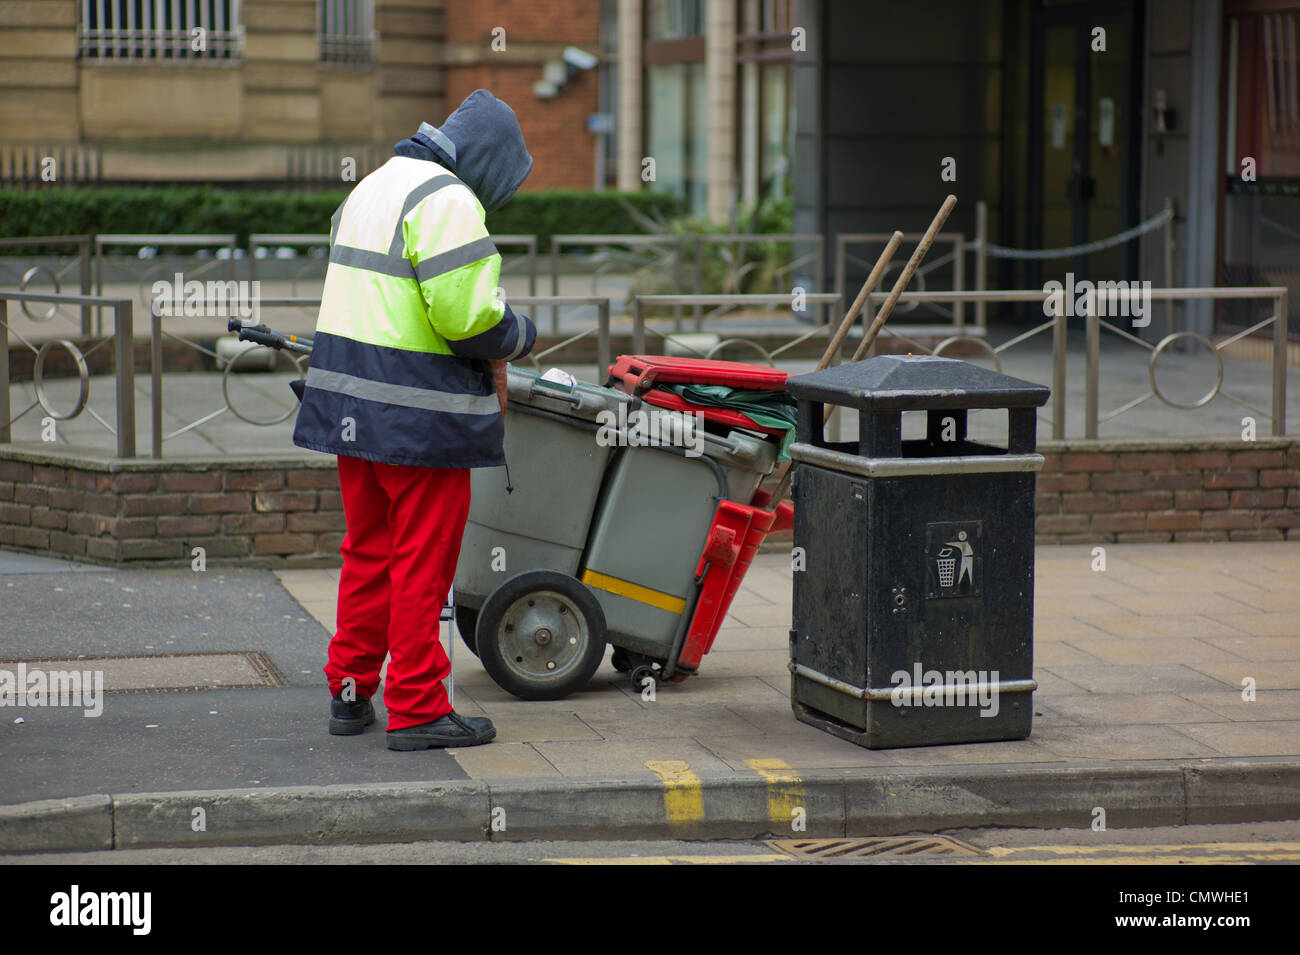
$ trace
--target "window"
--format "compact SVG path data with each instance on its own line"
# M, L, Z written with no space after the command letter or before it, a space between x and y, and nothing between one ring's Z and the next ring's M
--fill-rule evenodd
M692 213L703 213L707 205L707 151L709 134L707 110L708 106L705 65L701 62L654 64L647 71L648 86L646 142L649 156L656 160L656 181L653 188L685 198Z
M651 0L648 6L649 38L662 40L704 35L704 0Z
M1300 2L1290 6L1238 3L1233 8L1247 11L1227 19L1225 187L1222 221L1222 282L1228 285L1286 286L1290 289L1288 331L1293 338L1300 336L1300 37ZM1222 302L1220 312L1224 325L1244 328L1260 319L1252 302Z
M350 64L370 64L374 62L377 36L374 26L374 0L320 0L318 8L320 43L320 58L322 62Z
M79 50L80 58L100 61L207 62L237 62L242 55L243 33L240 16L241 0L81 0Z
M790 0L742 0L740 11L740 31L737 37L738 83L738 128L741 132L739 153L743 201L752 203L764 196L779 198L790 192L789 176L792 163L794 112L791 100L793 87L792 6Z

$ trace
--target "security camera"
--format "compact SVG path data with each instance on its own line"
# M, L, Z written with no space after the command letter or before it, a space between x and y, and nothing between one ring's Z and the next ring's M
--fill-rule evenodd
M599 64L599 58L574 46L568 46L563 52L563 59L566 64L578 70L591 70Z

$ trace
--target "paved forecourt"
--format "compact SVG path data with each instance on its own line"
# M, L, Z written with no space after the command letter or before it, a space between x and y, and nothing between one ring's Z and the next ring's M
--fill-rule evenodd
M895 832L981 824L1092 828L1100 815L1109 827L1300 817L1300 548L1293 543L1109 544L1102 572L1090 546L1037 549L1034 729L1024 741L869 751L796 722L789 709L787 660L791 575L788 556L769 552L756 560L699 675L645 697L606 662L587 690L556 702L522 702L497 687L462 643L455 654L456 709L493 718L499 730L495 744L462 750L401 754L385 749L381 700L378 725L360 737L330 737L325 732L327 697L320 668L333 623L337 570L112 571L12 555L0 556L0 660L76 661L103 669L109 684L98 719L70 709L7 709L0 725L6 772L0 783L0 850L437 838L584 838ZM194 829L195 809L203 809L208 828ZM157 658L122 665L124 656Z

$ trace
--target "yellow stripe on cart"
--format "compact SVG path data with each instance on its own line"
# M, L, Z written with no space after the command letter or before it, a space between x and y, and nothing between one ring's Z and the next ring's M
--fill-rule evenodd
M682 614L686 608L686 600L611 576L586 569L581 578L582 582L590 587L628 598L675 614Z

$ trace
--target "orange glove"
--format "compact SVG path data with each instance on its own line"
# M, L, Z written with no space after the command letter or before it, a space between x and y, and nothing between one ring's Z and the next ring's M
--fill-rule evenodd
M507 403L507 362L503 360L490 360L489 364L492 371L496 393L498 398L502 415L505 414Z

